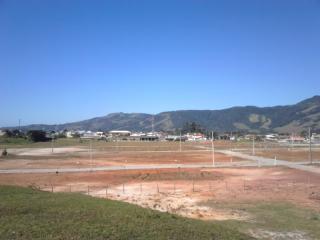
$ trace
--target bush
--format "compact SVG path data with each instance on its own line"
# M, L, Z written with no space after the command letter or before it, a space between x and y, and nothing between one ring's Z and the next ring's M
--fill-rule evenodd
M32 131L28 131L27 135L30 140L34 142L42 142L50 140L51 139L46 137L46 132L41 130L30 130Z
M5 148L2 152L2 156L7 156L8 154L7 150Z

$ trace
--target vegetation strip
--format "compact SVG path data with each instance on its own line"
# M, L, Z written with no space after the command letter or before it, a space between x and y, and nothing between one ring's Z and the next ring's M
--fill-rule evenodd
M101 199L97 199L79 194L69 193L53 193L43 192L28 188L1 186L0 189L0 239L221 239L225 240L232 239L250 239L250 237L236 231L223 226L212 223L189 219L166 213L162 213L121 202Z

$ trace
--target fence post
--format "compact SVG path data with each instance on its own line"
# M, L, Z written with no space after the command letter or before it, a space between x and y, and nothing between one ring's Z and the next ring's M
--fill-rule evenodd
M124 182L122 185L122 192L124 195Z
M176 191L176 184L174 182L174 194Z
M193 193L195 191L194 184L194 178L193 181Z
M108 184L106 187L106 197L107 199L108 189Z
M88 184L87 194L89 195L90 191L89 186Z
M51 185L51 191L53 194L53 185Z
M243 192L245 192L246 185L245 184L245 178L243 181Z
M159 193L159 187L157 182L157 193Z

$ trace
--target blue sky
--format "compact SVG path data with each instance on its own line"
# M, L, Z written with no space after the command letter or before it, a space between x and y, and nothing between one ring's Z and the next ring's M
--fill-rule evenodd
M248 105L266 106L291 104L320 93L320 0L240 0L197 0L125 1L40 0L36 1L22 0L0 0L0 110L0 126L17 125L20 117L22 124L39 123L64 123L108 114L114 112L134 112L157 113L163 111L186 109L220 109L233 106Z

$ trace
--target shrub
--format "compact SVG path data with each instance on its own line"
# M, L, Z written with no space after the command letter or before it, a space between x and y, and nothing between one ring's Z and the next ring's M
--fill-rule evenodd
M30 132L29 130L27 134L29 139L34 142L42 142L47 141L50 139L46 137L46 132L41 130L31 130Z
M7 156L8 154L7 150L5 149L3 150L1 155L3 156Z

